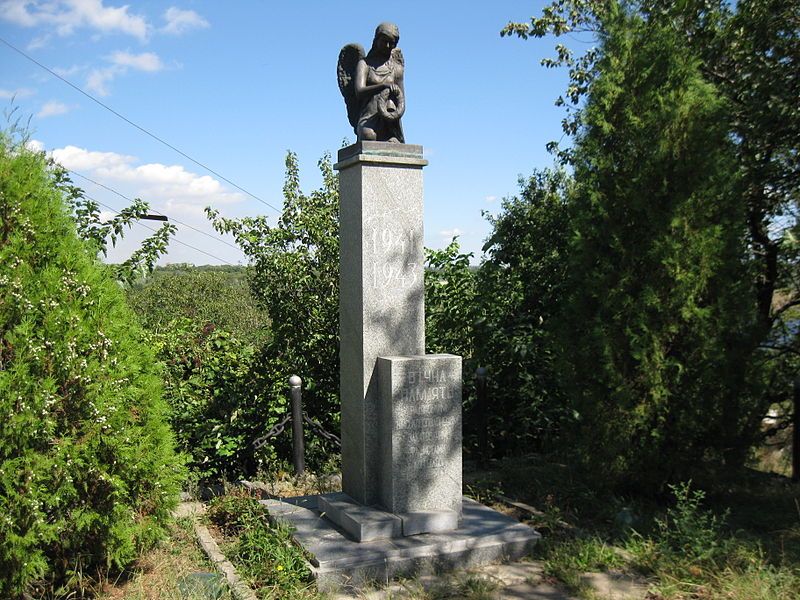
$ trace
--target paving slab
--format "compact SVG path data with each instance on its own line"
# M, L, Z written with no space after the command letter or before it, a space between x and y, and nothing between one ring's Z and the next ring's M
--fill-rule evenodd
M501 584L506 586L529 582L537 582L544 574L544 567L542 563L538 561L528 561L505 564L487 565L475 570L476 573L488 576L500 582Z
M436 573L496 562L514 560L529 555L541 536L531 528L465 497L463 501L463 516L459 528L453 531L363 542L354 541L321 514L317 507L318 496L302 496L280 500L262 500L272 517L293 527L295 540L312 555L311 568L320 591L334 591L340 589L356 589L373 584L387 585L394 577L406 577Z
M575 597L569 595L561 589L555 586L545 583L539 583L535 584L527 583L521 583L501 589L496 597L500 600L575 600Z
M624 573L612 571L607 572L600 572L584 573L580 578L581 582L590 587L594 592L605 600L641 600L646 597L648 588L646 584L636 580Z
M542 581L543 565L537 561L523 561L501 565L487 565L440 576L423 576L408 580L396 582L384 588L373 590L363 590L344 592L331 596L331 600L406 600L433 597L441 597L456 598L456 591L466 579L484 578L496 584L496 588L489 596L495 600L514 599L539 600L578 600L562 589L546 581Z

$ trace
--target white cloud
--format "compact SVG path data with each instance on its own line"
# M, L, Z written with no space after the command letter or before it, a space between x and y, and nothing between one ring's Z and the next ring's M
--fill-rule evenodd
M454 237L462 235L463 231L457 228L452 229L444 230L439 231L440 236L449 240Z
M123 51L117 51L107 58L112 65L93 69L88 73L86 84L87 89L101 96L109 95L109 84L118 76L125 74L129 69L133 69L146 72L157 72L164 69L164 64L156 53L146 52L139 54L133 54Z
M35 91L29 88L18 88L14 90L0 89L0 99L18 99L28 97L34 95Z
M54 72L62 77L66 78L76 74L77 73L83 71L87 68L85 65L72 65L71 67L65 68L61 67L57 67L53 68Z
M71 111L74 107L55 100L52 100L45 103L36 115L39 118L43 118L65 114Z
M127 5L119 7L106 6L102 0L57 0L41 2L32 2L28 0L1 0L0 5L0 18L23 27L50 26L60 35L65 36L74 33L77 29L86 28L103 33L121 33L133 36L143 41L147 38L150 27L146 19L142 16L130 13Z
M227 192L219 181L208 175L199 175L185 170L181 165L165 165L158 163L152 163L125 170L119 169L108 169L107 174L112 177L145 186L148 191L168 201L175 201L180 198L187 199L198 199L214 197L216 203L229 203L241 200L241 194Z
M182 215L194 217L196 220L203 221L205 220L205 205L195 203L181 202L170 200L165 203L165 208L164 212L168 215Z
M139 54L132 54L128 52L118 51L111 55L110 59L113 64L123 67L128 67L147 72L156 72L162 70L164 66L157 54L150 52L146 52Z
M209 28L209 24L207 20L194 11L190 10L183 10L176 7L170 7L165 12L163 17L166 23L161 30L164 33L172 35L180 35L193 29Z
M246 263L246 259L240 250L213 239L221 237L211 226L204 213L204 208L209 205L220 208L220 214L230 214L238 210L235 203L245 200L244 195L230 191L212 177L191 172L181 166L156 163L143 164L134 156L113 152L93 151L75 146L67 146L53 150L50 154L61 165L117 191L129 198L140 198L149 203L152 213L166 214L177 227L176 237L171 241L166 255L161 257L159 264L186 262L197 264ZM161 224L143 222L125 231L125 237L108 251L106 262L120 262L129 258L132 252L141 247L142 240L153 233L146 228L158 228ZM76 176L72 179L91 196L104 204L100 216L102 220L110 219L128 203L110 191ZM179 243L181 242L203 250L199 252ZM205 232L212 237L198 233L195 229ZM192 224L193 230L183 224Z
M44 150L44 143L38 140L30 139L24 144L28 149L35 152L40 152Z
M0 4L0 14L4 20L8 21L15 24L26 27L33 27L38 23L37 18L32 14L28 12L27 5L30 3L25 0L6 0Z
M27 50L32 51L47 46L51 38L51 34L43 34L45 35L38 36L31 40L26 46Z
M118 31L132 35L140 39L145 39L148 32L148 24L142 16L128 14L128 5L117 8L105 7L102 0L70 0L69 3L74 7L77 14L89 25L103 32L112 31Z
M110 93L107 85L118 75L125 71L120 66L112 66L110 67L92 69L87 77L86 88L100 96L106 96Z
M138 159L132 156L111 152L90 151L73 145L51 151L53 158L64 167L102 181L115 188L121 185L133 195L141 197L155 206L162 206L164 211L173 210L185 215L201 216L204 206L235 203L244 199L241 194L229 191L216 179L207 175L202 175L188 171L182 165L167 165L156 163L137 165Z
M497 201L498 199L498 197L494 195L488 195L485 197L485 201L489 203L492 203Z
M101 152L91 151L70 145L63 148L53 150L51 154L55 160L66 168L84 172L87 171L95 171L99 169L104 169L121 167L124 168L128 165L136 161L136 157L110 152Z

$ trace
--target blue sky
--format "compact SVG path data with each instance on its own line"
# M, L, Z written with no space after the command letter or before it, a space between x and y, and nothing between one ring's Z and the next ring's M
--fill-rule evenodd
M481 211L498 212L501 198L517 193L517 177L553 163L544 144L561 136L562 110L552 104L566 84L566 73L539 67L539 59L553 54L553 40L500 39L499 30L510 20L521 21L539 13L545 2L516 0L473 3L439 0L393 2L268 1L211 2L191 1L122 3L115 0L24 1L0 0L0 36L100 101L268 203L280 208L286 151L291 149L300 157L302 188L309 192L320 184L316 163L327 151L335 155L343 140L354 141L335 78L336 59L343 44L357 42L368 48L377 23L390 20L399 26L406 65L406 112L403 122L407 142L423 145L430 164L425 170L425 240L428 247L441 248L457 233L464 250L474 252L477 260L489 229ZM0 43L0 103L7 109L13 105L17 116L30 117L31 137L63 164L130 197L141 196L157 211L211 233L202 211L210 204L228 216L278 213L131 126L4 45ZM214 258L175 242L160 263L191 262L196 264L245 263L242 253L230 246L180 225L177 239L211 254ZM76 176L74 180L93 198L119 209L126 201ZM123 260L147 231L135 225L124 242L109 254L111 260Z

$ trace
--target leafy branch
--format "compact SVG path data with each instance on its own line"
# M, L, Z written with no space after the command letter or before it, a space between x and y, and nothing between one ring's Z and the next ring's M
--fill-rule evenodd
M86 196L84 190L74 184L65 168L50 159L50 166L53 172L56 186L64 195L72 211L78 234L81 238L93 246L97 252L107 257L109 241L113 248L124 236L124 231L147 216L150 210L149 203L139 198L135 198L130 206L124 208L108 220L102 220L99 202ZM143 242L124 262L113 267L116 279L129 286L144 273L152 272L159 257L166 253L170 239L177 231L176 225L165 223Z

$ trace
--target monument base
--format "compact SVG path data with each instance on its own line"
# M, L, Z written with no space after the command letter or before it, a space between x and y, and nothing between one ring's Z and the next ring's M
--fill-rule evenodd
M395 577L421 575L521 558L529 554L541 536L531 528L468 498L463 498L462 517L458 529L440 533L432 533L359 542L352 539L322 515L317 505L321 497L330 506L341 501L340 494L326 494L321 496L304 496L279 500L262 500L272 517L293 527L295 540L312 555L310 567L321 592L328 592L343 588L357 588L376 582L385 584Z
M317 510L356 541L361 542L429 533L439 533L456 529L459 525L459 514L454 511L445 510L437 511L419 511L397 514L390 513L375 507L362 506L344 493L333 493L319 496Z

